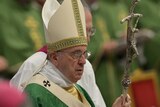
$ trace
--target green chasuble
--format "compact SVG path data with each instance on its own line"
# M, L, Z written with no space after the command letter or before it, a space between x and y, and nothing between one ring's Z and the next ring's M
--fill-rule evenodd
M36 77L36 82L37 80L40 81L36 83L35 81L33 82L32 82L26 86L25 91L29 96L29 97L32 101L33 105L33 107L67 107L71 104L72 105L68 107L95 107L91 99L87 93L82 87L77 84L75 85L77 89L87 100L84 101L82 102L84 103L86 101L86 105L87 104L90 106L86 106L82 105L80 101L75 97L66 91L62 88L45 78L45 79L38 80ZM64 90L64 94L63 92ZM77 103L78 100L78 104ZM79 103L80 102L80 105Z

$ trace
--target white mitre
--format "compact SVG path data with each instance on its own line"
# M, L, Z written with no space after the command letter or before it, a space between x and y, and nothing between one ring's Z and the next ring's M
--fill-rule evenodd
M51 2L55 1L53 0L47 0L43 8L42 12L42 16L45 28L45 36L48 47L48 52L56 51L70 47L82 45L87 45L86 30L85 15L83 6L80 0L64 0L61 5L57 2L57 4ZM51 8L55 7L54 8L54 9Z

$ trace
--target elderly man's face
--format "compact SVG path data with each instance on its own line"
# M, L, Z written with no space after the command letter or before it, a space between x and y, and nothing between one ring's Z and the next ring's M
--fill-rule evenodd
M87 52L86 54L87 47L85 46L75 46L77 47L68 48L63 50L56 53L56 57L54 59L54 65L59 69L61 73L67 77L71 82L76 83L80 78L81 80L82 73L83 75L84 65L86 62Z

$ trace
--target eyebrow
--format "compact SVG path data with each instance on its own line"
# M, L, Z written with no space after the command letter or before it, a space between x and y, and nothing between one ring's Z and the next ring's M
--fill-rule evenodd
M74 51L70 53L81 52L83 51L80 50L74 50ZM87 50L86 50L82 53L87 52Z
M67 52L72 52L70 53L80 51L82 52L82 50L78 48L79 49L75 48L73 50L73 48L69 50L63 50ZM86 49L83 51L86 52L88 50Z

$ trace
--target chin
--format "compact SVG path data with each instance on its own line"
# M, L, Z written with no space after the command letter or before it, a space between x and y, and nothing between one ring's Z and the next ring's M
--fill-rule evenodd
M74 83L75 83L81 79L81 76L77 77L76 77L74 81Z

